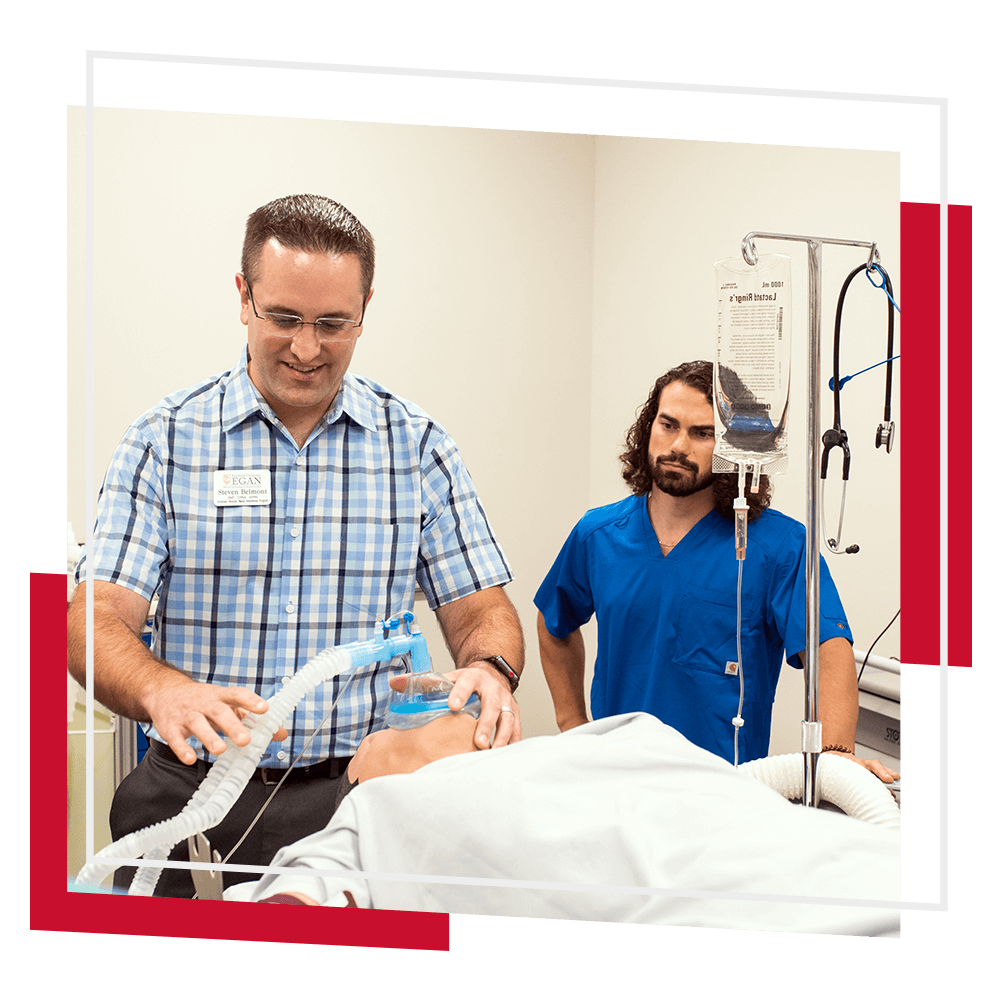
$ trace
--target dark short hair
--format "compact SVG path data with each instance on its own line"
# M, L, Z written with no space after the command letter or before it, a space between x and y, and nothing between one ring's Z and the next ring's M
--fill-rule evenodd
M247 220L240 270L251 287L257 279L257 268L264 243L273 238L284 247L307 252L357 256L360 266L363 299L367 300L373 281L375 262L375 248L371 234L350 211L336 201L322 196L304 194L283 197L270 202L254 211Z
M653 486L648 453L652 426L658 412L661 393L666 386L677 381L696 389L704 395L709 403L713 403L713 366L711 362L698 360L681 364L669 370L656 380L644 404L637 410L635 422L625 436L625 450L619 457L622 464L622 476L634 495L644 496L650 492ZM713 478L714 502L715 508L723 517L730 518L733 512L732 504L738 494L738 473L717 473ZM761 475L759 492L755 494L745 489L744 494L749 507L749 520L756 520L764 509L771 505L771 485L767 475Z

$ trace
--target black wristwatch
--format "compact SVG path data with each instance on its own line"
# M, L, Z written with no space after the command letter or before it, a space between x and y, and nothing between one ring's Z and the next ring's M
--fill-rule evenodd
M519 676L510 666L502 656L495 655L481 658L483 662L489 663L502 675L508 680L512 695L516 690L519 683Z

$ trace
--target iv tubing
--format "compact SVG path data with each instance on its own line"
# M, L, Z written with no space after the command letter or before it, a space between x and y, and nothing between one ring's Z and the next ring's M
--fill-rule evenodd
M738 564L737 599L737 663L740 692L737 713L733 721L734 729L734 766L739 766L739 759L738 738L740 729L744 723L741 715L744 696L744 681L742 665L741 638L741 597L742 591L743 559L739 559Z
M218 759L182 811L173 817L129 834L101 850L79 873L76 880L80 884L99 884L126 859L165 860L175 845L190 836L218 825L246 786L273 735L306 693L316 686L348 670L410 651L413 655L415 673L431 668L424 637L418 632L382 639L365 640L323 650L299 670L288 683L268 701L268 710L262 715L248 714L242 722L251 733L251 742L241 749L227 739L227 749ZM152 895L163 866L143 866L138 868L129 891L129 895ZM117 858L112 862L98 862L102 858Z
M739 756L738 739L740 730L744 724L742 717L742 706L744 698L744 683L741 642L742 620L742 610L741 605L743 569L747 544L748 505L744 497L744 486L748 469L746 463L740 461L738 475L738 494L734 501L735 534L736 554L738 565L737 592L736 644L737 652L737 669L740 691L737 712L732 721L734 728L734 767L739 766ZM759 475L760 463L754 465L754 478L755 484Z

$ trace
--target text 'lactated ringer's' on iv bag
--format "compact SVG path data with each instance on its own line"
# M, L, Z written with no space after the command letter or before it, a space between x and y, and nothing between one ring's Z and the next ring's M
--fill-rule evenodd
M773 475L786 471L791 319L791 258L785 255L763 255L753 267L740 258L724 259L715 264L718 305L718 330L714 377L716 436L713 472L734 471L741 463Z

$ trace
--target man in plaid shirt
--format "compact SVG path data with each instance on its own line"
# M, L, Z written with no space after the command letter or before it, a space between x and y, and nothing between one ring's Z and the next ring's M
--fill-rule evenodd
M242 746L250 740L241 720L247 712L264 712L266 699L323 648L369 638L377 622L412 607L418 585L438 619L457 669L451 703L457 710L476 692L483 703L475 741L482 749L521 739L515 690L523 662L523 639L517 615L502 588L513 578L452 438L418 407L348 370L373 291L374 247L371 235L349 211L328 198L306 195L276 199L248 219L238 290L248 341L233 369L164 399L129 427L111 462L100 496L94 544L77 571L81 581L69 613L69 666L81 684L86 676L86 599L93 601L95 697L111 710L146 724L151 750L117 790L110 820L114 839L179 812L224 745L220 732ZM274 742L240 801L208 839L233 864L267 865L278 848L326 826L339 776L363 737L379 727L394 671L390 663L376 663L321 686L295 709L285 741ZM187 871L166 869L157 893L190 896L193 887ZM242 846L237 842L276 782L292 768L278 795ZM151 650L140 639L153 596L158 595ZM254 876L225 871L227 885ZM120 869L115 884L127 885L130 875Z

